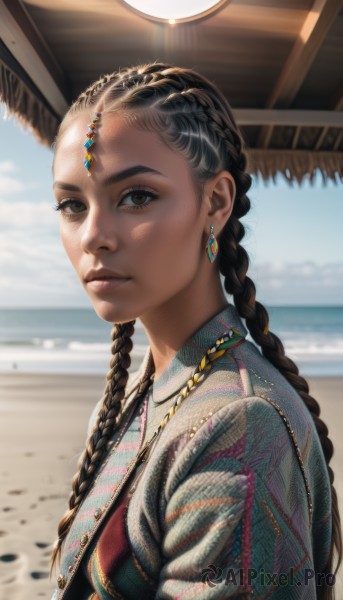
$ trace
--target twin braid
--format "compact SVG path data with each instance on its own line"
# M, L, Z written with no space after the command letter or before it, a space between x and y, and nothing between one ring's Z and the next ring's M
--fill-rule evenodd
M69 498L69 508L61 520L58 527L58 537L53 550L51 560L51 569L57 557L60 553L62 544L75 517L76 513L94 478L95 472L102 460L107 450L109 442L121 419L121 409L128 377L128 369L131 363L130 354L132 347L132 337L134 330L134 322L123 324L115 325L112 331L112 339L110 368L106 377L107 381L96 423L87 441L85 449L79 460L78 469L72 480L72 491ZM139 395L144 394L145 389L139 389Z

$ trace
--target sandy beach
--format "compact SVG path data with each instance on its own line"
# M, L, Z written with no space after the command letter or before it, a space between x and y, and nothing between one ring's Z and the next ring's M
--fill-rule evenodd
M55 375L27 375L26 374L0 375L0 515L0 598L5 600L24 600L38 598L49 600L56 580L49 581L49 559L52 543L55 539L57 522L65 510L71 478L75 471L77 460L84 446L88 420L96 400L100 398L104 387L104 378L99 376ZM341 431L343 412L341 401L343 386L343 377L308 377L311 393L321 403L323 419L327 422L331 438L335 445L335 454L332 463L335 473L336 488L339 495L341 513L343 517L343 438ZM343 600L342 574L338 576L336 586L336 600Z

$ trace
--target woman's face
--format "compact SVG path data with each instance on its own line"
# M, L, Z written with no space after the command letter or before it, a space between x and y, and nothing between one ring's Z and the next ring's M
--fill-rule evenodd
M168 148L155 133L136 128L118 115L103 115L96 135L90 177L83 163L85 153L83 145L91 116L87 112L70 122L59 141L54 161L54 190L61 214L61 236L64 247L98 315L108 322L124 322L150 314L172 300L191 284L205 264L206 258L204 247L206 236L206 211L197 199L187 161L178 153Z

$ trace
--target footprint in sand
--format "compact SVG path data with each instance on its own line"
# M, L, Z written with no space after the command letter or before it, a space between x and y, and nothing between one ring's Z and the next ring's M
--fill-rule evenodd
M50 544L51 543L41 542L35 542L35 545L39 548L47 548Z
M34 453L32 452L26 452L25 451L24 456L29 457L35 456L34 455Z
M4 562L12 562L18 559L18 555L14 554L3 554L5 555L0 555L0 560Z
M35 572L31 572L31 578L36 579L45 579L49 577L49 573L48 572L44 572L34 571Z
M9 507L7 506L2 508L3 512L9 512L15 510L14 507Z
M20 519L20 524L23 525L27 523L27 521L23 519L21 521Z
M8 534L7 533L7 532L3 530L0 530L0 537L2 537Z
M35 509L37 506L37 504L35 503L33 504L32 504L28 507L31 509Z
M44 495L38 497L38 501L44 501L52 499L58 499L63 498L63 495L59 494L51 494L46 496Z
M17 489L16 490L12 490L8 491L8 494L11 495L19 495L23 494L27 492L27 490Z

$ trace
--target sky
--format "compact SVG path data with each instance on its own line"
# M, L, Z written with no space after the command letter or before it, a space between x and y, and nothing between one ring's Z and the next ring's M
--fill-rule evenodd
M256 299L268 306L289 305L343 305L343 186L332 183L324 185L318 176L313 187L308 183L288 185L280 175L275 184L255 179L248 195L251 201L251 211L241 220L247 230L242 242L250 257L249 275L256 285ZM4 118L4 107L0 108L0 307L91 307L90 303L66 256L59 237L59 216L53 208L55 202L52 190L52 151L38 143L30 133L18 124L14 117Z

